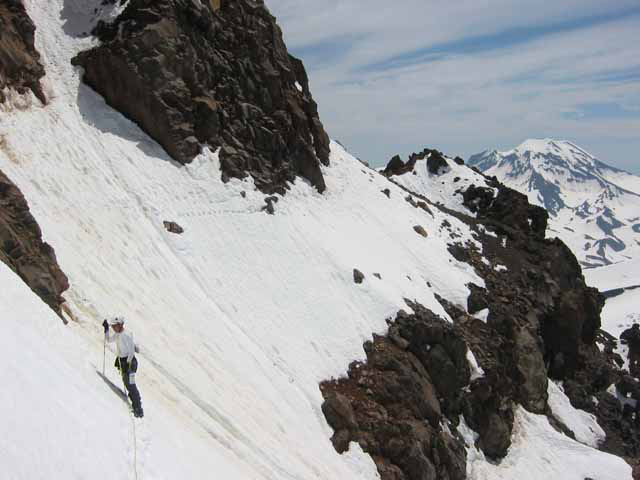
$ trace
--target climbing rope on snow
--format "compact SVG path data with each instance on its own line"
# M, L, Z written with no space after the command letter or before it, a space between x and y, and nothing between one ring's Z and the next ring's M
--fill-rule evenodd
M133 435L134 443L133 441L134 459L134 476L135 480L138 480L137 463L137 441L136 426L134 417L133 416L131 417L133 428Z

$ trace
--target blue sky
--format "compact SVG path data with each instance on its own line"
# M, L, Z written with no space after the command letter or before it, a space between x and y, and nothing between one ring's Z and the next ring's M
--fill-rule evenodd
M488 148L511 149L526 139L546 137L571 140L609 164L640 174L640 0L456 0L405 0L401 2L341 0L265 0L284 32L290 51L304 60L323 122L332 137L341 141L355 154L374 165L381 165L397 152L405 156L426 146L465 157Z

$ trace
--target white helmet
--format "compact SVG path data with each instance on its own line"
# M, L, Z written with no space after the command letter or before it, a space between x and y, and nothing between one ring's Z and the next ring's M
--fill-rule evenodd
M116 325L123 325L125 320L123 316L116 316L109 320L109 325L113 326Z

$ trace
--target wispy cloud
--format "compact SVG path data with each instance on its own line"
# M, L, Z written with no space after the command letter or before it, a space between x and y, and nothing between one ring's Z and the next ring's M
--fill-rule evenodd
M331 135L343 141L354 153L379 165L395 153L407 154L428 144L450 153L467 155L488 147L508 148L531 136L563 137L577 142L606 161L640 173L636 152L640 150L640 120L633 107L640 104L640 4L636 1L565 0L561 2L497 0L482 2L462 0L457 2L406 0L402 2L339 0L312 2L308 0L266 0L271 10L277 15L291 50L305 60L324 123Z
M547 36L554 34L586 29L611 22L640 16L640 5L604 14L566 19L555 23L552 19L549 23L516 27L510 27L505 30L479 35L472 35L440 44L430 45L386 59L382 61L359 67L357 71L368 72L392 69L409 65L430 62L457 55L472 55L489 51L515 47L519 45L529 43Z

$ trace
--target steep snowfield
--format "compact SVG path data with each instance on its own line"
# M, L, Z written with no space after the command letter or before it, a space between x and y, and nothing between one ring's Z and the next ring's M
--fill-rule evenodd
M65 296L74 318L66 328L4 265L0 265L0 309L5 330L0 343L10 363L0 370L0 413L5 434L0 437L0 463L7 478L177 479L370 479L379 478L372 460L354 444L347 455L337 455L330 441L331 432L321 411L320 381L344 374L350 362L364 357L362 343L387 328L384 320L406 306L404 298L416 300L448 319L433 295L437 293L464 307L468 282L483 284L470 267L453 259L447 251L447 242L473 240L467 226L435 210L432 215L405 202L406 192L364 167L334 142L330 167L323 169L328 189L322 196L301 180L277 203L274 217L261 211L265 200L249 180L221 183L217 153L206 150L189 167L178 166L136 126L105 105L102 99L81 83L69 60L92 41L72 36L89 28L82 23L92 8L83 1L25 2L38 30L37 41L47 72L46 89L52 101L45 107L20 97L0 113L0 168L20 187L72 286ZM147 417L133 422L125 404L99 374L103 357L101 319L121 313L142 347L138 380ZM563 438L553 440L578 458L597 459L615 479L630 478L630 469L621 461ZM533 420L524 412L517 438L539 442L555 434L543 420ZM517 470L537 461L519 442L506 461ZM542 462L536 467L543 477L559 473L559 464ZM186 231L180 236L163 229L163 220L177 221ZM476 478L498 478L491 465L483 463ZM112 352L107 350L106 374L116 386ZM353 267L367 275L362 286L353 283ZM426 239L413 231L413 225L422 225L429 234ZM451 231L439 228L445 219L451 224ZM389 187L391 199L380 192Z
M4 434L0 444L0 461L2 465L2 478L17 480L43 478L133 479L137 468L149 479L200 478L204 471L215 472L225 478L252 478L250 469L237 462L233 462L229 451L213 447L211 439L199 426L195 418L190 418L171 405L170 399L152 395L145 395L147 409L154 412L152 422L136 421L136 435L134 440L134 424L128 407L108 384L121 385L111 370L112 353L108 352L106 371L107 379L102 379L102 343L88 340L82 331L75 326L65 327L57 316L7 267L0 261L0 311L4 331L0 338L0 347L8 360L0 371L0 409ZM167 392L178 398L179 391Z
M528 195L530 202L545 207L551 215L548 235L559 237L570 246L582 264L593 266L615 263L637 257L640 253L640 178L618 169L606 165L585 151L570 142L545 139L526 141L514 149L506 152L488 151L471 157L468 162L490 176L494 175L505 184Z

